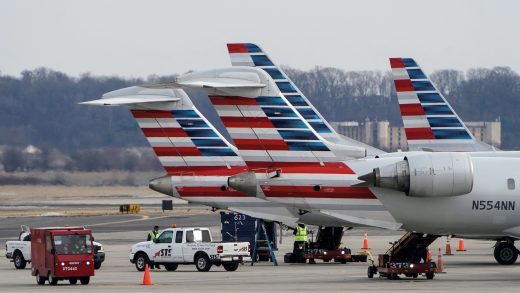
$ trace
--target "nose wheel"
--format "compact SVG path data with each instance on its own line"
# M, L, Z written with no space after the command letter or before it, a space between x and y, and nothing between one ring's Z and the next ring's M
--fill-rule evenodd
M514 243L508 242L500 242L495 246L494 255L495 258L498 263L504 265L511 265L515 263L518 257L518 253L519 253L518 249L514 246Z

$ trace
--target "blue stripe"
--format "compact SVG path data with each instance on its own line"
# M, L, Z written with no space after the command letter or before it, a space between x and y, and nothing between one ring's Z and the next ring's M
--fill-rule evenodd
M272 78L276 80L277 79L286 79L286 77L276 68L264 68L263 70L267 72Z
M468 134L466 130L462 129L432 129L434 135L436 139L471 139L470 135Z
M453 114L449 107L446 105L422 105L423 108L426 115L448 115Z
M309 122L312 127L316 132L321 133L332 133L332 131L324 124L326 123L319 121L321 122Z
M298 112L302 115L304 119L308 120L309 119L318 119L320 118L312 108L297 108Z
M254 44L250 43L245 43L247 44L244 44L247 49L249 53L261 53L262 51L259 47Z
M443 98L439 95L441 94L434 92L436 93L417 93L417 95L421 103L435 103L444 102Z
M281 135L283 139L306 140L318 140L318 138L309 130L278 130L279 134Z
M304 98L300 95L289 95L285 96L290 103L294 106L308 106L308 105Z
M421 69L407 69L408 74L411 80L412 79L427 79L426 75L423 73Z
M435 89L432 84L428 81L412 81L413 86L415 91L435 91Z
M256 67L257 66L274 66L274 65L269 58L265 55L251 55L251 57Z
M200 147L216 147L221 146L226 147L227 145L220 139L191 139L195 146Z
M267 116L270 117L282 117L286 118L293 117L297 117L297 115L291 108L287 107L280 108L266 107L262 107L262 109Z
M189 137L218 137L216 133L211 129L184 129L186 133L187 133Z
M175 118L197 118L199 117L197 113L193 110L171 110L172 113Z
M201 119L177 119L177 122L184 128L203 127L210 127Z
M296 119L270 119L270 120L276 128L291 128L304 129L308 129L308 128L303 121Z
M230 148L199 148L199 150L203 156L237 156L237 154Z
M321 142L292 142L288 141L290 142L286 142L289 147L290 150L297 151L329 151L329 149Z
M457 117L427 117L429 123L431 127L462 127L462 125L458 119Z
M276 82L277 85L279 89L282 93L295 93L297 92L295 88L294 88L290 82Z
M418 66L415 61L411 58L402 58L402 61L405 67L418 67Z
M280 97L261 96L259 97L257 97L256 100L259 105L285 105L286 107L287 103Z

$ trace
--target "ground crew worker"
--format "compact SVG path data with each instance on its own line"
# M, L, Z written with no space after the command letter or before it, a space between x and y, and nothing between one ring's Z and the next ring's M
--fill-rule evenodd
M159 226L155 225L153 230L149 233L147 237L147 241L153 241L158 238L159 234ZM157 265L156 263L155 267L156 269L160 269L160 265Z
M301 245L303 245L303 250L307 250L308 240L308 234L309 232L307 227L302 223L300 223L293 233L294 237L294 243L293 254L300 253L302 252L300 248Z
M147 241L154 241L159 235L159 226L155 225L153 230L149 233L147 237Z

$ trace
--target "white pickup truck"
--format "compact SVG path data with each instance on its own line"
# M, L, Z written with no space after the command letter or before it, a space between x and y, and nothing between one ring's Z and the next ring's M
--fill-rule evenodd
M129 258L131 263L135 264L138 271L144 271L146 263L152 267L155 265L163 265L169 271L175 271L179 264L195 264L198 271L209 271L212 265L222 266L228 271L236 271L240 263L251 261L250 252L250 246L249 242L230 242L224 243L216 242L212 242L211 234L208 228L168 228L163 231L155 241L140 242L132 246Z
M19 236L19 240L15 241L6 241L6 258L11 259L16 269L25 269L26 265L31 262L31 238L29 226L21 225L21 232ZM102 263L105 259L105 252L103 251L103 247L100 243L93 241L94 249L94 265L95 269L99 269Z

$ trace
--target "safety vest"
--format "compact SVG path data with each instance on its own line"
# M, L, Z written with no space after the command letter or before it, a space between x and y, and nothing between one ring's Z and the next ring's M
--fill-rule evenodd
M308 235L307 237L308 232L308 228L306 227L301 228L303 227L298 226L297 229L296 233L294 237L294 242L307 242L308 240Z
M159 233L155 231L151 231L150 233L151 241L152 241L158 237Z

